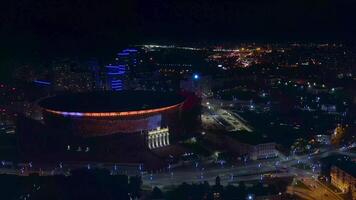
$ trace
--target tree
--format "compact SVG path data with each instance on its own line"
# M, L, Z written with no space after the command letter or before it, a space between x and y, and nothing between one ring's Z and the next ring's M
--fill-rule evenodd
M213 187L213 192L216 193L222 194L223 190L223 186L221 185L220 180L221 180L219 176L217 176L215 181L215 185Z
M150 197L151 195L151 199L161 199L163 198L163 194L161 190L157 187L154 187L152 191Z
M222 184L220 182L221 180L219 176L217 176L215 180L215 184L216 186L220 186Z
M263 195L265 192L264 188L262 183L257 183L259 184L255 184L252 189L252 192L257 195Z
M238 195L238 188L236 188L236 187L232 185L228 185L227 187L226 185L223 195L223 199L228 199L226 200L240 198Z
M244 182L242 181L239 182L238 191L238 196L243 198L247 195L246 186Z
M132 196L135 197L139 197L140 195L141 188L142 184L142 180L140 176L131 176L129 179L129 190Z

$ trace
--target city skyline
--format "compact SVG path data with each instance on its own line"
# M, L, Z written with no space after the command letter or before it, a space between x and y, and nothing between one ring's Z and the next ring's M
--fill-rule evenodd
M31 200L111 199L224 200L356 200L356 40L356 2L349 0L234 0L174 0L72 1L21 0L2 2L0 10L0 196L4 199Z

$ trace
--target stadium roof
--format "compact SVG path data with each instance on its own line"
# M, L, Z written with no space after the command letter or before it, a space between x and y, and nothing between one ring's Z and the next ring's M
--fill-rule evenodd
M179 95L174 93L170 93L147 91L120 91L118 92L102 92L80 93L76 93L64 94L51 97L45 99L39 102L39 104L42 108L54 111L87 113L88 112L121 112L145 110L156 109L173 106L182 103L185 99Z

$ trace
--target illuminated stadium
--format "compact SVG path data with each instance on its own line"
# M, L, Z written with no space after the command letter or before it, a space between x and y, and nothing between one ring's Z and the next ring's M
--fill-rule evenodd
M42 108L43 120L38 121L24 116L19 116L19 124L17 128L22 155L26 159L33 161L55 163L59 160L63 162L98 163L117 163L134 165L139 164L144 164L146 168L157 169L166 166L167 159L171 159L170 155L180 155L179 142L199 133L200 115L200 100L192 94L184 93L179 94L148 91L116 91L111 92L71 93L62 94L42 99L37 103Z
M143 133L147 133L149 138L152 137L149 133L154 132L161 133L163 129L172 134L180 117L181 108L184 102L185 98L177 94L147 91L121 91L119 92L102 92L86 93L66 94L50 97L40 101L39 105L43 108L43 113L45 124L51 127L60 127L64 134L69 134L77 136L86 137L101 136L118 134ZM163 145L158 143L150 146L153 147Z

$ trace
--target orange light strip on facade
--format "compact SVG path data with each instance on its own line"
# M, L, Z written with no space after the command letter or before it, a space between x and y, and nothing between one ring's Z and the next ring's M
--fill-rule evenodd
M172 109L177 107L181 105L182 104L177 104L175 105L161 108L144 110L134 111L114 112L71 112L57 111L49 109L44 109L48 112L55 114L66 116L72 116L83 117L81 116L88 117L109 117L128 116L134 116L139 115L150 114L164 111Z

